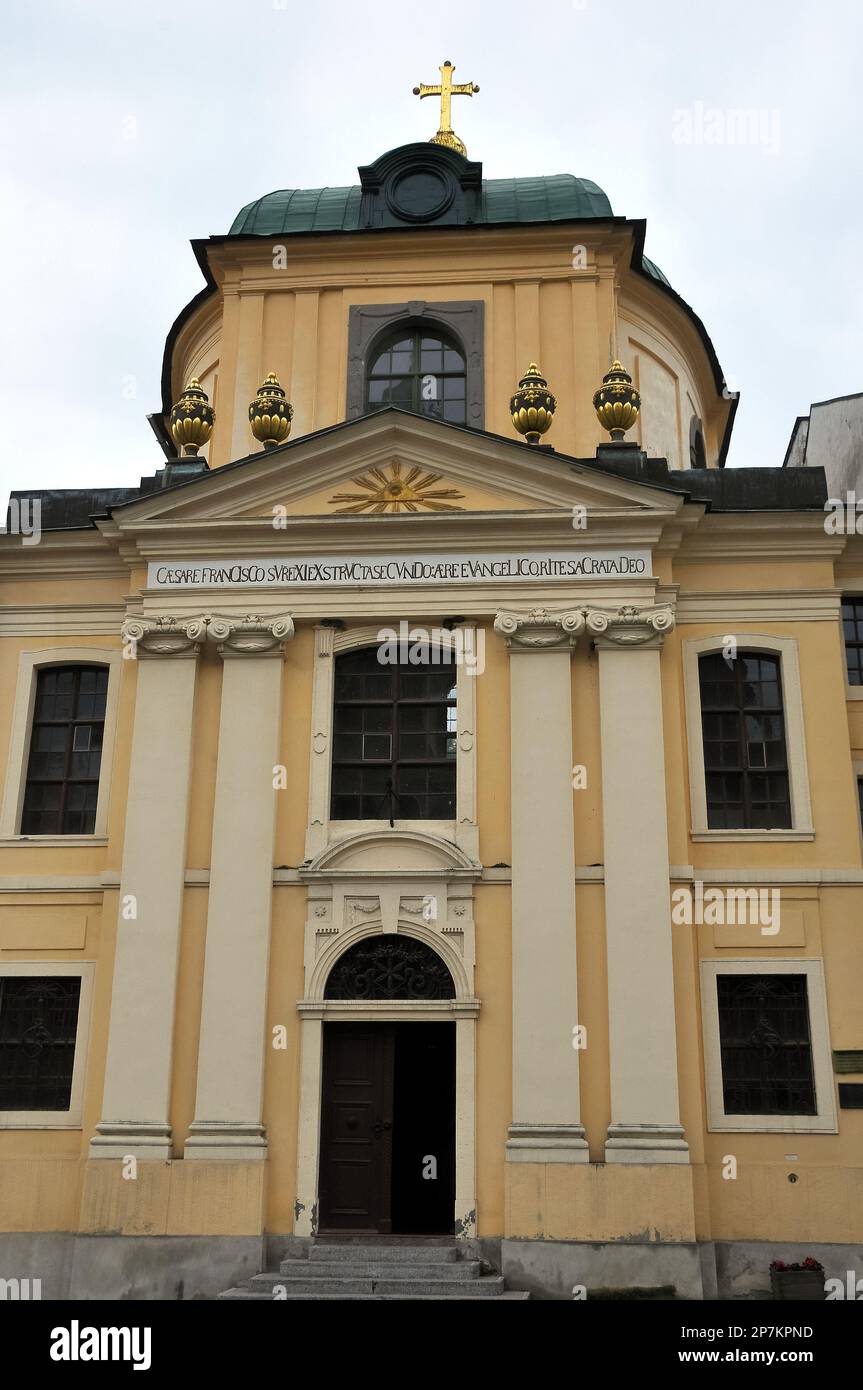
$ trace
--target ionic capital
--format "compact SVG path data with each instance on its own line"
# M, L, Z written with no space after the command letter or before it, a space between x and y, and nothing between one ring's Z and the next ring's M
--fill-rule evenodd
M586 629L598 647L662 646L666 634L672 631L675 625L675 616L670 604L642 607L627 605L609 609L589 607L584 610Z
M170 615L152 617L134 616L126 618L122 625L121 636L125 648L136 656L155 657L187 657L196 658L207 635L207 618L202 615L187 617Z
M544 608L536 608L522 612L504 610L498 613L494 625L495 631L506 639L511 652L565 649L573 647L578 637L585 629L584 610L573 609L554 612Z
M209 640L216 643L218 652L223 658L249 656L282 656L285 644L294 637L294 623L289 614L271 616L248 615L240 619L212 616L208 620L207 635Z

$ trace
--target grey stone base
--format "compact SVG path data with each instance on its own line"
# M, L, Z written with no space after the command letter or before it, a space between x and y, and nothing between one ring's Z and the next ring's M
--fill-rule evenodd
M674 1297L685 1300L770 1298L769 1264L775 1258L791 1263L811 1255L825 1265L825 1278L863 1278L863 1245L724 1241L694 1243L578 1242L481 1238L463 1242L470 1258L483 1260L488 1268L504 1276L508 1290L524 1291L541 1300L572 1300L574 1285L584 1286L588 1295L613 1290L674 1289ZM40 1280L42 1300L208 1300L291 1257L304 1258L310 1241L290 1235L153 1237L62 1233L0 1234L0 1280Z
M589 1300L591 1294L611 1290L639 1290L673 1287L676 1298L701 1300L704 1296L699 1248L696 1243L607 1242L603 1243L504 1239L501 1243L502 1272L508 1289L529 1291L533 1297L543 1300L573 1300L575 1286L584 1286Z
M264 1238L224 1236L155 1236L85 1235L71 1233L0 1234L0 1279L40 1279L42 1300L171 1300L214 1299L220 1292L258 1273L263 1268Z
M863 1278L863 1245L831 1243L817 1243L805 1241L794 1243L749 1241L716 1241L713 1245L719 1299L770 1297L770 1282L769 1265L774 1258L790 1264L811 1256L824 1265L825 1279L840 1278L845 1285L848 1271L853 1271L856 1279Z

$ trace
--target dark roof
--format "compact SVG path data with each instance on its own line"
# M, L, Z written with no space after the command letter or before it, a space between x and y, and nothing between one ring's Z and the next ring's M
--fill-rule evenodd
M472 225L477 226L546 224L560 222L609 219L614 216L610 202L604 191L591 180L567 174L488 180L482 180L482 214ZM228 236L286 236L325 232L353 232L361 229L362 186L354 185L313 189L282 189L265 195L242 208L231 225ZM655 263L643 256L641 265L650 277L670 288L669 280Z
M9 499L38 501L40 505L40 522L42 530L88 528L92 526L92 516L106 516L114 506L138 499L152 489L141 486L137 488L41 489L12 490ZM7 516L7 530L10 523Z
M473 225L551 222L610 218L614 214L606 194L592 181L566 174L556 176L482 180L481 215ZM274 191L246 205L234 219L228 235L286 235L325 231L357 231L360 227L362 187L356 186L313 189L287 189Z
M822 510L828 494L824 469L816 466L804 469L756 468L671 470L666 459L647 456L634 445L601 445L595 457L579 458L556 452L553 448L541 449L552 469L578 468L613 474L684 497L688 501L704 503L709 511L729 512ZM93 517L104 517L154 491L194 486L210 470L180 481L173 481L173 474L165 470L151 478L142 478L138 489L29 490L11 493L12 498L39 498L42 502L41 524L44 530L93 527ZM473 427L442 421L428 421L438 428L468 433L516 449L527 449L536 457L537 450L523 441ZM286 442L268 454L271 459L278 453L287 454L315 438L351 429L369 416L332 425ZM217 472L242 468L262 459L258 451L218 468ZM394 406L375 414L410 415Z

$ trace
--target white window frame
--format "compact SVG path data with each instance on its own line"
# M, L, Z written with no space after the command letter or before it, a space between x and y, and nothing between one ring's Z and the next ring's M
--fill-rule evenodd
M83 1104L91 1023L95 962L19 961L14 962L0 962L0 976L67 977L80 977L81 985L69 1107L66 1111L0 1110L0 1129L83 1129Z
M781 676L792 824L790 829L747 828L711 829L708 823L699 673L699 657L724 649L725 634L696 639L685 639L683 645L684 684L691 811L691 839L697 842L810 841L815 838L811 808L802 695L797 639L749 632L735 634L740 652L761 652L779 657Z
M101 647L59 647L20 651L0 821L0 842L31 843L50 846L107 843L108 811L117 720L122 652ZM109 670L95 825L92 834L21 835L20 829L31 740L37 679L40 669L57 666L101 665Z
M380 629L393 625L383 621L379 625L337 630L320 624L315 631L315 662L313 675L308 824L306 836L306 861L311 861L331 844L364 833L390 830L388 819L340 821L330 819L334 701L334 666L336 657L345 652L378 645ZM457 740L456 745L456 819L447 821L423 820L395 820L392 833L410 831L436 836L455 843L472 859L478 860L479 849L476 805L476 676L466 664L458 663L456 675ZM411 621L410 626L440 629L441 623L428 619ZM450 647L454 648L456 640L446 633Z
M836 1103L823 962L819 959L793 958L765 961L760 958L701 961L702 1016L704 1039L704 1062L709 1131L812 1133L838 1133ZM797 974L806 976L811 1048L817 1114L800 1116L727 1114L724 1110L717 977L730 974L757 975Z

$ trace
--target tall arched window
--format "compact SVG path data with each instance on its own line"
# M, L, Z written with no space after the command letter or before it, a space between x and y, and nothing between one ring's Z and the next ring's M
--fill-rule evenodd
M431 326L409 328L401 327L389 333L372 350L366 372L365 408L368 413L389 405L459 424L466 424L466 367L464 353L453 336Z
M699 671L708 821L709 829L779 829L791 827L791 801L780 663L779 657L752 651L742 651L731 661L719 652L700 656Z
M456 799L456 667L451 653L431 646L421 650L412 644L407 655L429 657L422 665L407 660L381 664L378 647L343 654L336 658L331 816L332 820L454 820Z

